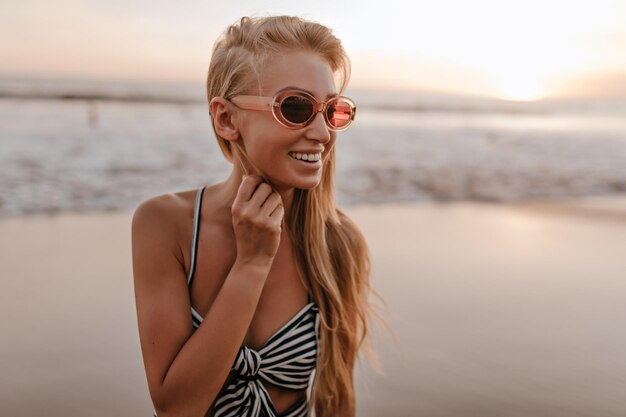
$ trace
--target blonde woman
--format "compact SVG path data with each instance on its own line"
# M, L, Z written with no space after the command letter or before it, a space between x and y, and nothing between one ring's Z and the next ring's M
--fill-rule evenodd
M208 416L355 417L354 363L368 333L370 272L368 249L363 236L353 222L335 205L333 185L336 134L349 127L355 118L355 103L342 95L350 75L350 62L339 40L325 26L296 17L275 16L242 19L229 27L215 43L207 77L209 109L216 138L226 159L234 165L227 180L195 190L157 196L140 203L133 217L132 230L134 281L140 340L150 395L158 417Z

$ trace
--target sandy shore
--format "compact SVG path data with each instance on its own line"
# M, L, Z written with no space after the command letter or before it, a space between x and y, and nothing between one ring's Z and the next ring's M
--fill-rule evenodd
M478 416L482 417L561 416L626 416L626 338L623 330L626 326L626 199L589 199L544 204L488 205L470 203L355 206L346 208L368 238L373 262L373 283L389 305L388 321L398 339L377 328L375 341L386 375L379 375L367 364L357 370L358 416ZM136 326L130 248L130 213L20 217L0 220L0 315L1 345L0 416L149 416L152 410L144 374Z

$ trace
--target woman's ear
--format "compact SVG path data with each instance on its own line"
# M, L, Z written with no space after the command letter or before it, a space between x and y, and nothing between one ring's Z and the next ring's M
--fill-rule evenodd
M226 140L237 140L239 137L239 130L237 124L237 114L232 111L232 104L223 98L221 97L214 97L209 104L209 109L215 129L218 135Z

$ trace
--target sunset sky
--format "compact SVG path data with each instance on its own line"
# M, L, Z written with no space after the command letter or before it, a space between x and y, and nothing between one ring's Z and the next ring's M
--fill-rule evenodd
M375 1L327 1L301 2L268 0L229 2L194 0L176 3L171 1L65 0L54 2L39 0L10 0L0 3L0 76L89 77L172 82L203 82L214 40L226 26L244 15L294 14L318 21L332 28L343 42L353 62L351 88L406 90L435 90L490 95L510 99L526 100L561 94L616 95L626 96L626 0L567 1L563 0L501 0Z

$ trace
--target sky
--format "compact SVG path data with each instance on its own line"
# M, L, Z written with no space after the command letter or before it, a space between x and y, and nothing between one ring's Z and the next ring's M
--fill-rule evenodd
M486 95L515 100L529 100L562 95L626 96L626 0L513 0L361 1L351 0L302 2L269 0L226 2L195 0L176 2L160 0L58 0L4 0L0 5L0 76L122 79L127 80L203 83L213 43L223 30L242 16L261 16L277 14L299 15L330 27L341 40L352 61L351 89L415 91L438 91Z

